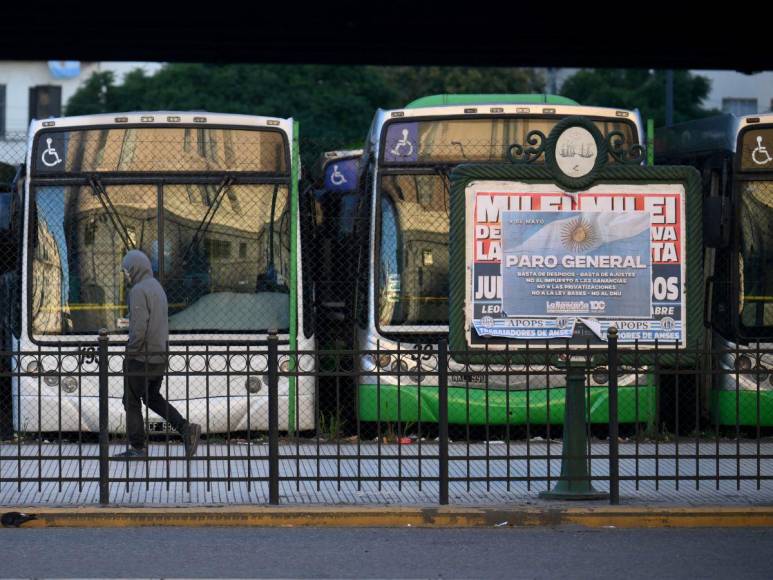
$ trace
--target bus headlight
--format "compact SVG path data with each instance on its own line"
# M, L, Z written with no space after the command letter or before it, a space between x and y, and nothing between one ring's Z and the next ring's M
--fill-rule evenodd
M752 370L753 370L752 378L756 381L763 382L768 379L769 374L769 370L765 367L760 365L755 365Z
M361 365L363 370L367 372L373 372L376 368L376 363L374 355L367 354L362 356L361 361Z
M256 394L261 390L262 386L262 382L259 377L253 376L247 376L245 383L245 387L248 392L252 394Z
M41 367L39 361L35 360L32 360L27 364L26 371L31 374L36 374L40 371Z
M421 373L417 372L416 373L414 369L414 372L410 372L406 375L410 378L410 380L414 381L418 384L419 384L427 377Z
M378 366L385 370L389 368L392 361L392 356L388 354L381 354L378 358Z
M744 355L740 355L735 361L734 366L735 364L735 370L740 371L749 371L752 367L752 361L748 356Z
M602 385L606 385L609 381L609 375L608 370L604 367L598 367L592 371L591 376L592 380L597 384Z
M391 366L391 371L396 373L401 372L405 372L408 370L408 366L406 362L402 360L395 360Z
M61 383L61 387L64 392L68 394L71 394L76 392L78 388L78 382L75 377L67 376L62 379Z
M56 372L52 370L53 371L46 371L43 376L43 380L46 385L53 387L59 385L59 377Z

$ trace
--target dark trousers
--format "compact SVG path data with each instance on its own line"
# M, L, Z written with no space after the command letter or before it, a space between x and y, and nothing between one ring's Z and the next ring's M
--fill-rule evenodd
M176 409L164 399L160 392L165 366L148 364L138 360L128 359L125 364L124 391L123 403L127 416L127 431L130 444L135 448L144 448L146 442L142 407L142 403L163 418L176 430L182 434L187 423Z

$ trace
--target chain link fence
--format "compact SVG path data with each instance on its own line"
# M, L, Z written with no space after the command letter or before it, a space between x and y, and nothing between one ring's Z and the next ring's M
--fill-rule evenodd
M267 471L252 472L251 454L266 442L269 429L282 433L277 459L297 466L283 481L293 483L439 482L437 441L446 433L451 449L451 483L463 484L551 485L559 478L567 384L565 373L548 359L546 345L533 343L525 366L490 361L476 367L463 362L462 353L439 354L448 323L451 158L479 160L493 149L477 139L430 151L423 167L384 169L374 184L372 168L361 163L361 152L331 141L306 139L301 142L303 168L299 199L299 252L294 251L289 158L273 137L241 141L194 131L182 139L154 135L150 154L134 155L121 139L71 138L62 163L83 173L77 181L49 172L30 191L28 270L21 272L21 222L13 222L15 195L5 196L2 293L4 304L0 426L6 441L0 483L90 481L86 476L46 475L45 461L62 459L64 451L43 451L46 440L93 463L100 422L98 331L108 330L107 430L115 447L126 443L124 341L131 288L123 277L122 260L128 249L141 249L168 296L171 345L159 392L185 418L202 426L206 448L194 473L145 471L142 478L192 483L269 481ZM610 383L616 381L621 456L629 482L728 480L763 483L771 476L765 443L773 423L769 355L762 346L715 345L700 354L691 368L673 369L657 357L634 348L613 368L593 355L586 332L574 352L583 362L588 461L609 461ZM745 325L767 320L766 213L756 206L773 194L768 183L750 182L741 218L754 223L742 243L744 302L739 308ZM143 406L143 424L154 448L150 463L182 454L175 426L162 414ZM270 358L267 343L245 338L271 329L279 332L277 359ZM247 472L219 472L224 453ZM269 384L277 388L277 417L269 417ZM181 178L153 178L153 170L183 171ZM301 282L294 311L291 294L294 271ZM36 340L19 349L20 325ZM18 163L25 156L9 146L2 154ZM19 466L31 457L39 463L37 472ZM104 168L124 173L98 179L94 176ZM678 462L695 462L695 472L682 472ZM610 474L591 471L591 478L608 483ZM27 291L28 312L20 312L21 291ZM296 345L285 330L297 323ZM318 466L312 476L306 469L309 456ZM496 159L505 158L507 147L494 148ZM245 176L245 166L265 168ZM406 463L414 448L420 458ZM140 481L136 474L119 483ZM268 372L274 359L277 376Z

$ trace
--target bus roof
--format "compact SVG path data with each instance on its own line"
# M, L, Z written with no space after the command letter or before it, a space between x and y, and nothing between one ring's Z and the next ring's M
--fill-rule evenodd
M341 150L327 151L321 154L321 159L323 163L327 163L328 161L340 159L345 158L358 157L363 154L363 149L352 149L350 150Z
M773 123L773 114L749 115L741 117L737 117L731 114L725 114L694 120L656 129L655 152L657 156L671 157L683 155L694 155L717 151L736 153L738 135L741 129L751 125Z
M264 126L280 128L292 136L292 119L287 119L272 117L224 113L216 113L205 111L134 111L130 112L122 112L64 117L33 120L30 125L30 135L42 129L83 127L92 126L114 126L119 127L129 124L140 124L144 126L162 125L167 126L179 124L193 124L201 127L222 125L245 126L259 127Z
M735 151L735 145L739 124L739 119L731 114L725 114L681 123L656 129L655 148L656 155L667 155L694 154L711 151Z
M424 107L431 107L447 105L497 104L547 104L570 105L579 105L576 101L562 96L546 94L441 94L422 97L407 104L404 108L408 109Z
M499 106L484 105L472 107L460 104L452 104L429 106L416 106L420 100L411 103L410 108L390 110L379 109L372 122L367 141L369 150L376 148L386 122L408 122L412 120L426 121L435 118L441 119L470 117L475 118L514 116L525 118L533 117L537 118L546 116L559 117L580 115L618 122L632 122L637 128L637 143L644 140L644 132L639 111L569 104L561 104L495 103Z

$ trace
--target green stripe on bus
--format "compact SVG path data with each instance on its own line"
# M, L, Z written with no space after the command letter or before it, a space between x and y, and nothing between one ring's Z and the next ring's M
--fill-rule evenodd
M506 424L508 415L510 424L562 424L564 417L565 388L551 388L548 414L547 389L509 391L509 407L504 390L467 389L462 387L448 387L448 414L450 424L486 425ZM398 413L398 387L393 385L359 385L359 420L364 421L384 421L419 422L419 397L421 402L421 422L438 422L438 387L409 385L399 386L399 418ZM656 417L656 387L650 383L637 386L619 387L618 406L619 421L623 423L643 423L654 422ZM604 386L590 387L590 418L592 423L608 423L608 388Z
M713 411L712 422L724 426L734 426L738 420L738 425L747 426L756 426L758 422L758 394L756 390L745 390L735 391L713 390L712 395L712 407ZM773 391L767 390L759 390L759 423L761 427L773 426Z
M298 146L299 132L299 125L297 121L293 121L293 130L291 156L291 203L290 236L291 240L290 273L290 329L290 342L289 347L291 352L297 351L297 330L298 318L297 314L298 300L297 275L298 261L298 248L297 244L298 226L298 176L299 154ZM297 378L292 375L289 379L288 424L288 432L293 433L296 427L296 394ZM289 361L290 371L295 370L295 357L291 356Z
M562 96L541 93L533 94L497 94L444 94L424 96L409 103L403 108L407 109L448 105L473 105L496 104L543 104L566 105L580 105L576 101Z

